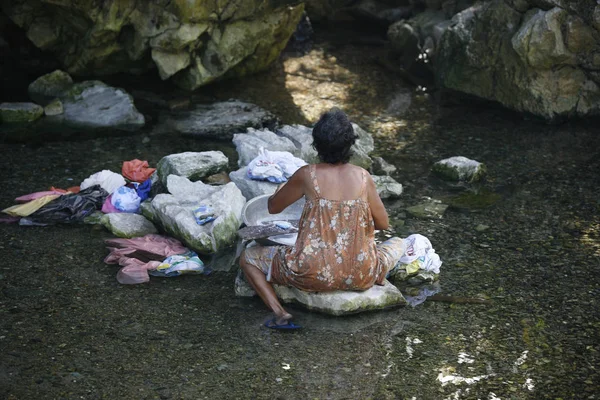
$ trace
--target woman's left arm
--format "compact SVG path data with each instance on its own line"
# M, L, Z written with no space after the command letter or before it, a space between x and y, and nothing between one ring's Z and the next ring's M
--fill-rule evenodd
M268 199L268 211L272 214L276 214L281 212L290 205L299 199L304 195L304 176L306 167L299 168L286 183Z

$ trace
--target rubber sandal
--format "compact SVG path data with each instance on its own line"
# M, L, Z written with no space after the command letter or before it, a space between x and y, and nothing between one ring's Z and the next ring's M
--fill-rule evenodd
M270 329L279 330L295 330L303 328L299 325L294 324L293 322L288 320L285 324L277 324L276 322L276 318L274 318L264 323L264 326Z

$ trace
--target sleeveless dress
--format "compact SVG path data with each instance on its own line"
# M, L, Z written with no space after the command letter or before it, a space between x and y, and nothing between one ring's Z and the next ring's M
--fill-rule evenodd
M363 199L366 188L366 171L362 170L362 187L359 197L354 200L331 200L322 198L316 175L315 165L310 165L309 170L316 198L306 200L299 226L298 238L294 246L252 247L247 249L245 255L248 262L262 270L267 276L267 280L277 284L292 286L305 291L318 292L341 290L367 290L375 284L382 284L389 269L393 268L403 252L403 240L395 237L376 247L374 237L374 223L368 201Z

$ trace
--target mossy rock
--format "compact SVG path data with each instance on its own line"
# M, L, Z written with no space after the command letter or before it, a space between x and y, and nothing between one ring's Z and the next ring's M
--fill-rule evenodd
M477 161L460 156L456 156L436 162L431 169L439 176L444 179L452 181L466 181L471 183L482 180L487 175L487 169L485 165Z
M28 88L28 93L32 100L40 104L45 105L47 104L55 98L59 97L73 85L73 80L69 74L60 70L56 70L48 74L43 75L30 84Z
M0 106L0 121L4 123L19 123L32 122L43 116L45 110L40 106L33 103L2 103Z

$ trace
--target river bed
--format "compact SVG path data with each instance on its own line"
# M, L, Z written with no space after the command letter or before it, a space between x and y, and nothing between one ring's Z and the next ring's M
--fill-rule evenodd
M442 258L441 293L461 298L484 297L492 304L426 302L418 306L361 315L334 318L291 308L303 331L286 334L261 328L269 313L258 299L237 298L232 291L236 270L168 279L154 278L146 285L126 286L116 283L117 267L101 262L107 253L102 241L112 236L103 227L86 225L35 227L0 225L0 253L4 262L0 269L0 397L8 399L239 399L596 399L600 388L600 321L598 309L600 258L600 136L594 123L575 122L554 127L486 104L467 104L411 87L378 62L384 49L341 44L333 38L317 42L307 55L287 53L271 70L253 77L221 83L193 94L192 101L211 101L232 98L253 102L275 113L285 123L314 123L322 111L336 105L376 138L376 153L399 168L393 177L405 186L401 199L386 203L397 236L420 233L428 237ZM235 167L236 153L232 145L153 133L153 107L141 109L151 117L147 128L135 135L42 140L27 144L2 144L2 208L11 205L14 197L53 186L66 188L102 169L120 170L122 161L139 157L155 165L162 156L183 151L223 150ZM443 183L429 173L433 162L458 154L486 163L489 179L476 187ZM452 205L441 219L412 219L404 209L431 197ZM128 91L144 90L175 98L187 95L165 85L135 79L122 84Z

